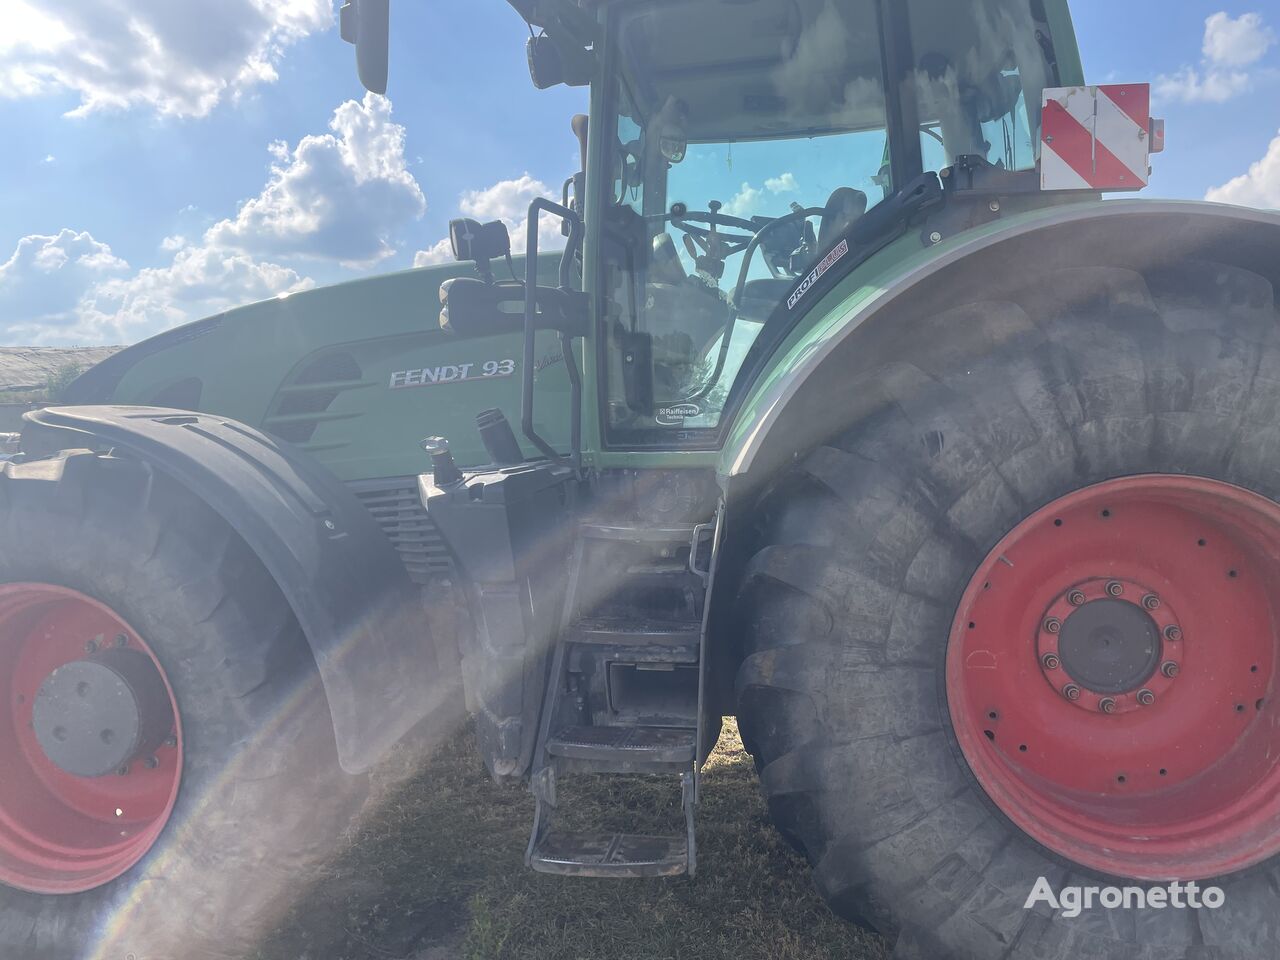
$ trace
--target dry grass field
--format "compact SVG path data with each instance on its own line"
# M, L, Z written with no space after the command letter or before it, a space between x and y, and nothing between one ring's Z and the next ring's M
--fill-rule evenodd
M728 722L706 769L698 817L699 863L695 879L608 881L545 876L526 871L522 861L532 813L532 799L524 789L497 787L488 779L466 733L454 739L423 768L410 771L407 748L379 773L378 798L364 822L324 872L299 889L294 908L260 949L258 960L606 960L883 960L888 952L880 938L835 919L815 892L805 864L767 824L751 759L743 750L734 723ZM561 789L561 803L608 826L608 811L622 804L629 816L658 822L674 814L678 801L653 781L637 778L621 785L587 782L572 799Z

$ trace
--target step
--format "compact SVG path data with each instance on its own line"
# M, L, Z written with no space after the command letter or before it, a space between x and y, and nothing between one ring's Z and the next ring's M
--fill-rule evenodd
M694 621L644 621L616 619L584 619L574 622L565 632L565 639L572 642L639 647L654 645L678 647L692 647L696 652L701 636L701 623Z
M660 558L649 561L634 563L626 567L624 572L627 577L639 577L649 581L669 581L676 579L692 578L698 576L689 570L688 561L674 558Z
M535 871L563 875L608 878L673 876L689 872L687 838L680 836L657 836L614 833L568 833L552 831L547 833L533 849L529 864Z
M561 730L547 740L546 749L549 755L582 761L590 761L608 768L626 772L638 765L656 764L687 765L692 763L696 747L696 732L692 729L646 726L596 726L571 726Z
M658 526L642 524L595 523L587 522L579 525L579 531L582 537L589 539L601 539L640 543L673 543L686 545L690 543L695 529L695 524L681 525Z

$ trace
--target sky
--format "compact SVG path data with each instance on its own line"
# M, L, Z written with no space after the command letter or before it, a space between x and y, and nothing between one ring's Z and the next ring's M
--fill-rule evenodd
M4 26L0 36L0 224L0 345L76 345L127 343L235 305L325 284L447 260L447 221L457 215L506 220L519 250L527 205L538 194L555 195L578 164L570 117L586 110L584 89L533 89L523 53L529 29L503 0L392 0L391 81L386 98L364 93L355 77L353 50L338 38L332 0L1 0ZM1280 0L1077 0L1072 6L1089 82L1151 81L1157 115L1167 119L1167 151L1154 159L1155 177L1145 196L1206 199L1280 209Z

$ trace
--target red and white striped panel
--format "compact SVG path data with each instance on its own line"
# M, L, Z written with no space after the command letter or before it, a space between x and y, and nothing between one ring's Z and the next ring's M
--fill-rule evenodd
M1152 149L1149 84L1118 84L1045 89L1043 102L1041 167L1042 190L1140 190L1148 184Z

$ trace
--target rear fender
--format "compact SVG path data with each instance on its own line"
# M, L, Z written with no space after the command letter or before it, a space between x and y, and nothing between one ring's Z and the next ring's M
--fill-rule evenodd
M418 596L394 550L370 514L338 480L311 459L242 424L217 416L151 407L95 406L50 408L27 414L22 442L25 454L39 456L74 447L107 449L142 460L175 480L221 515L260 558L288 600L310 644L329 704L340 762L350 774L365 771L412 726L451 701L456 685L446 662L436 657Z
M761 379L744 405L719 460L718 471L731 502L764 483L795 458L870 413L876 400L864 387L868 375L890 362L907 361L920 349L922 322L955 306L1001 298L1001 292L1034 285L1036 278L1066 268L1089 266L1121 267L1139 272L1158 264L1188 259L1210 260L1249 270L1272 280L1280 291L1280 215L1216 204L1133 200L1059 206L967 233L906 265L896 276L880 280L873 295L854 298L843 312L810 328L817 332L788 343L769 376ZM987 349L977 331L958 325L942 334L946 343L937 343L938 331L930 331L929 350L952 348L959 356Z

